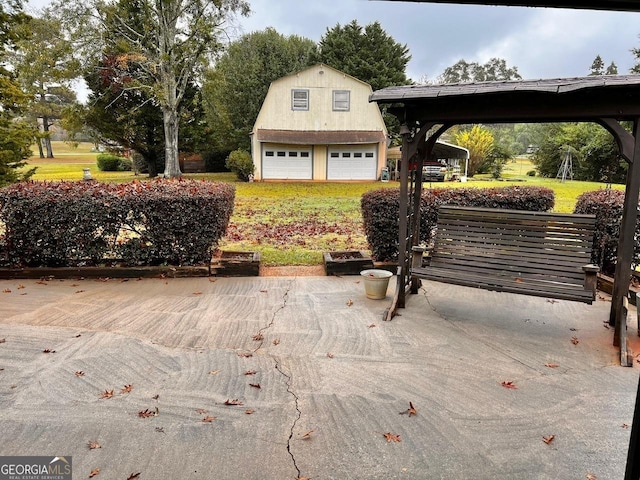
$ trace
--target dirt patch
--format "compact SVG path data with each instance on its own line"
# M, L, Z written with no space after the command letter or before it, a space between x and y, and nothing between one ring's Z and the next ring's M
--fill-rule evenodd
M280 276L325 276L324 266L320 265L313 266L278 266L276 267L260 266L260 276L269 276L273 277Z

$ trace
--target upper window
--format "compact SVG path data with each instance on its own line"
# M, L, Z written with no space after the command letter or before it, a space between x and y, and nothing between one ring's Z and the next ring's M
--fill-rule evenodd
M350 111L350 91L346 90L333 90L333 111Z
M309 110L309 90L293 89L292 92L292 110Z

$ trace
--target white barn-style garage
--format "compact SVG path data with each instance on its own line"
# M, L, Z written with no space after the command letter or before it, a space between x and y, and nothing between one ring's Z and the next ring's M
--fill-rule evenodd
M326 65L320 64L274 81L271 85L252 131L252 156L255 167L255 180L344 181L371 181L379 179L386 160L387 131L378 106L367 101L372 91L368 84Z

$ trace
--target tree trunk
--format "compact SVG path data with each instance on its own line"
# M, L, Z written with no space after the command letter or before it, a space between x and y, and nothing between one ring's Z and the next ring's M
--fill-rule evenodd
M177 108L172 108L168 107L163 107L163 113L165 140L165 166L164 177L169 178L178 177L182 175L179 164L178 145L178 119Z
M37 143L39 152L39 156L41 159L45 158L43 147L43 138L39 137L38 136Z
M47 152L47 158L54 158L53 152L52 149L51 140L49 134L49 129L50 125L49 121L49 117L45 116L43 118L43 128L45 136L43 138Z

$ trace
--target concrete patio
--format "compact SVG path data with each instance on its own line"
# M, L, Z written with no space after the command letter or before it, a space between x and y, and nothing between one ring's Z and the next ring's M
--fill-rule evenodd
M367 300L358 277L260 277L193 279L0 281L0 390L0 455L72 455L75 478L88 478L92 469L101 469L94 479L124 479L140 471L139 479L471 479L616 479L623 478L638 380L638 368L620 368L617 350L611 346L612 330L605 328L611 304L604 297L590 305L485 291L427 282L392 322L381 321L389 301ZM634 320L628 337L638 343ZM100 398L108 390L113 390L112 398ZM407 413L411 401L418 414ZM101 448L89 449L89 442L97 442Z

